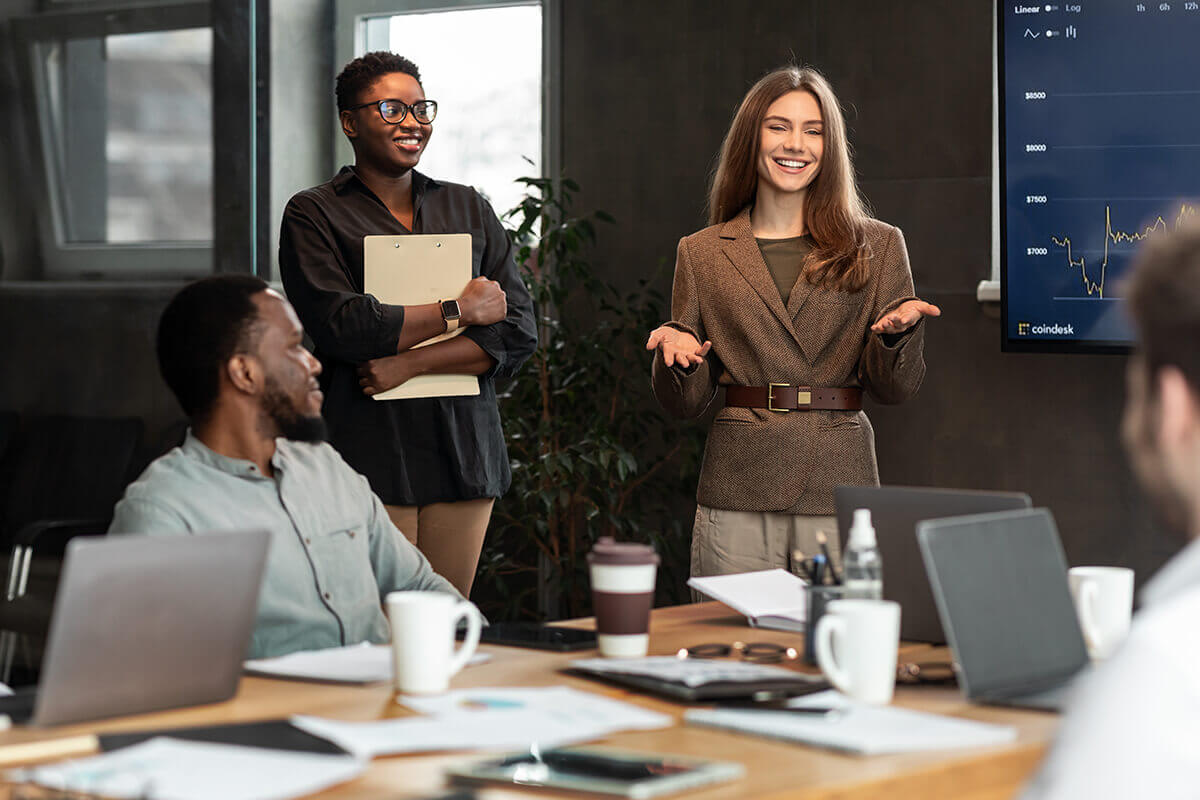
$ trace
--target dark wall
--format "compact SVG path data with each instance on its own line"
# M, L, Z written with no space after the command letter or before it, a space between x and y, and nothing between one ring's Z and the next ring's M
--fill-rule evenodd
M732 113L748 86L768 69L794 59L820 67L830 78L846 106L863 189L881 218L905 230L919 294L943 307L944 317L931 323L926 354L930 373L918 398L903 407L872 409L884 482L1023 490L1056 512L1071 563L1127 563L1144 579L1179 543L1153 532L1114 437L1123 397L1123 358L1000 354L998 324L974 299L975 284L990 270L990 4L984 0L926 0L891 4L868 0L763 0L734 4L704 0L564 0L562 50L564 167L583 187L579 209L602 208L616 215L620 225L604 233L597 257L609 274L629 283L667 263L659 285L668 290L677 238L703 226L703 198L710 167ZM0 410L144 416L152 436L178 417L178 409L158 378L153 359L152 330L169 289L75 289L0 285ZM20 231L29 228L10 151L1 163L0 208L15 212L0 222L3 277L22 275L35 253ZM6 83L0 83L3 117L23 113ZM1 0L0 18L31 10L32 3ZM312 19L323 19L324 0L313 0L301 6ZM323 84L313 104L328 104ZM289 69L277 69L276 80L288 80Z
M604 235L596 255L606 271L624 282L654 272L662 258L668 262L659 287L668 292L677 238L704 226L703 198L717 149L741 96L763 72L792 61L818 67L830 79L846 110L862 189L880 218L904 229L919 295L941 306L943 317L930 323L927 339L928 376L918 397L904 406L868 409L875 426L882 481L886 483L1025 491L1055 512L1070 563L1128 563L1145 579L1181 544L1155 531L1131 481L1116 435L1122 405L1124 357L1001 354L999 321L975 300L976 284L989 276L991 231L991 4L985 0L880 3L875 0L763 0L742 4L689 0L564 2L564 170L583 186L579 209L604 208L618 217L619 229Z

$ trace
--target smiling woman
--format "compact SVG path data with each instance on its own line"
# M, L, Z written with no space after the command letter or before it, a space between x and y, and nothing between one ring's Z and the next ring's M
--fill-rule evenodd
M651 332L646 347L655 351L652 386L665 409L687 419L703 414L724 386L725 397L708 437L701 472L691 555L691 574L705 576L783 567L799 571L799 560L818 551L818 531L835 532L833 486L878 484L873 432L861 406L864 390L881 403L900 403L915 393L924 377L922 318L939 315L939 309L916 298L901 231L867 216L855 185L842 111L830 86L816 70L786 67L761 78L743 99L724 141L709 198L710 227L680 240L674 279L671 320Z
M296 194L284 209L279 256L282 280L323 365L324 411L332 443L350 465L366 476L396 525L426 556L434 569L468 596L494 499L508 489L511 475L496 403L494 379L511 377L537 346L532 304L514 264L512 245L489 203L472 188L427 177L415 170L432 138L439 105L425 94L418 67L409 59L387 52L373 52L349 62L338 77L336 91L341 129L354 150L354 165L345 167L329 182ZM364 235L471 234L472 279L457 297L438 302L405 306L384 304L364 291ZM479 376L479 395L375 401L372 397L422 374L465 374ZM435 336L462 327L462 334L427 346L416 346Z

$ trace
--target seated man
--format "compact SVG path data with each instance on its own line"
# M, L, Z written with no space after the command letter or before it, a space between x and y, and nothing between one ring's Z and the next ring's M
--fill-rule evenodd
M117 504L110 532L179 535L219 530L267 529L272 537L249 656L266 658L294 651L389 640L389 627L380 602L388 592L401 589L437 590L461 597L450 583L432 571L424 556L396 529L364 477L353 471L323 438L322 395L316 380L322 366L303 345L301 324L289 303L259 278L223 274L185 286L169 303L160 321L156 348L161 372L192 423L185 442L151 464Z
M1192 798L1200 794L1195 778L1200 771L1200 630L1200 435L1200 227L1194 226L1148 244L1141 254L1126 295L1139 336L1138 353L1128 362L1126 403L1122 434L1134 471L1164 523L1193 540L1155 575L1141 593L1141 608L1121 649L1082 680L1046 761L1026 792L1025 798Z

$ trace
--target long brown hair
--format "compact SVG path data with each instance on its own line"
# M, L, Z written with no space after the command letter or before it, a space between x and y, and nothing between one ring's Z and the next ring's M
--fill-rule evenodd
M813 68L789 66L771 72L758 81L743 98L723 142L709 195L708 211L710 225L729 221L754 200L758 181L757 163L761 140L761 127L769 106L788 92L802 90L813 94L821 109L824 125L824 150L819 170L808 190L804 207L805 227L815 244L805 263L804 274L809 283L852 292L861 290L868 282L870 253L864 235L867 211L856 186L844 117L834 92L823 76Z

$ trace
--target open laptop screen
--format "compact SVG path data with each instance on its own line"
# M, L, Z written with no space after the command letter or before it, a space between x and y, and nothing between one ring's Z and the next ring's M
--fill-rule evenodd
M1032 509L919 522L917 534L942 621L960 667L960 680L969 699L1044 684L1067 678L1088 664L1087 654L1068 587L1066 562L1053 519L1047 509Z

